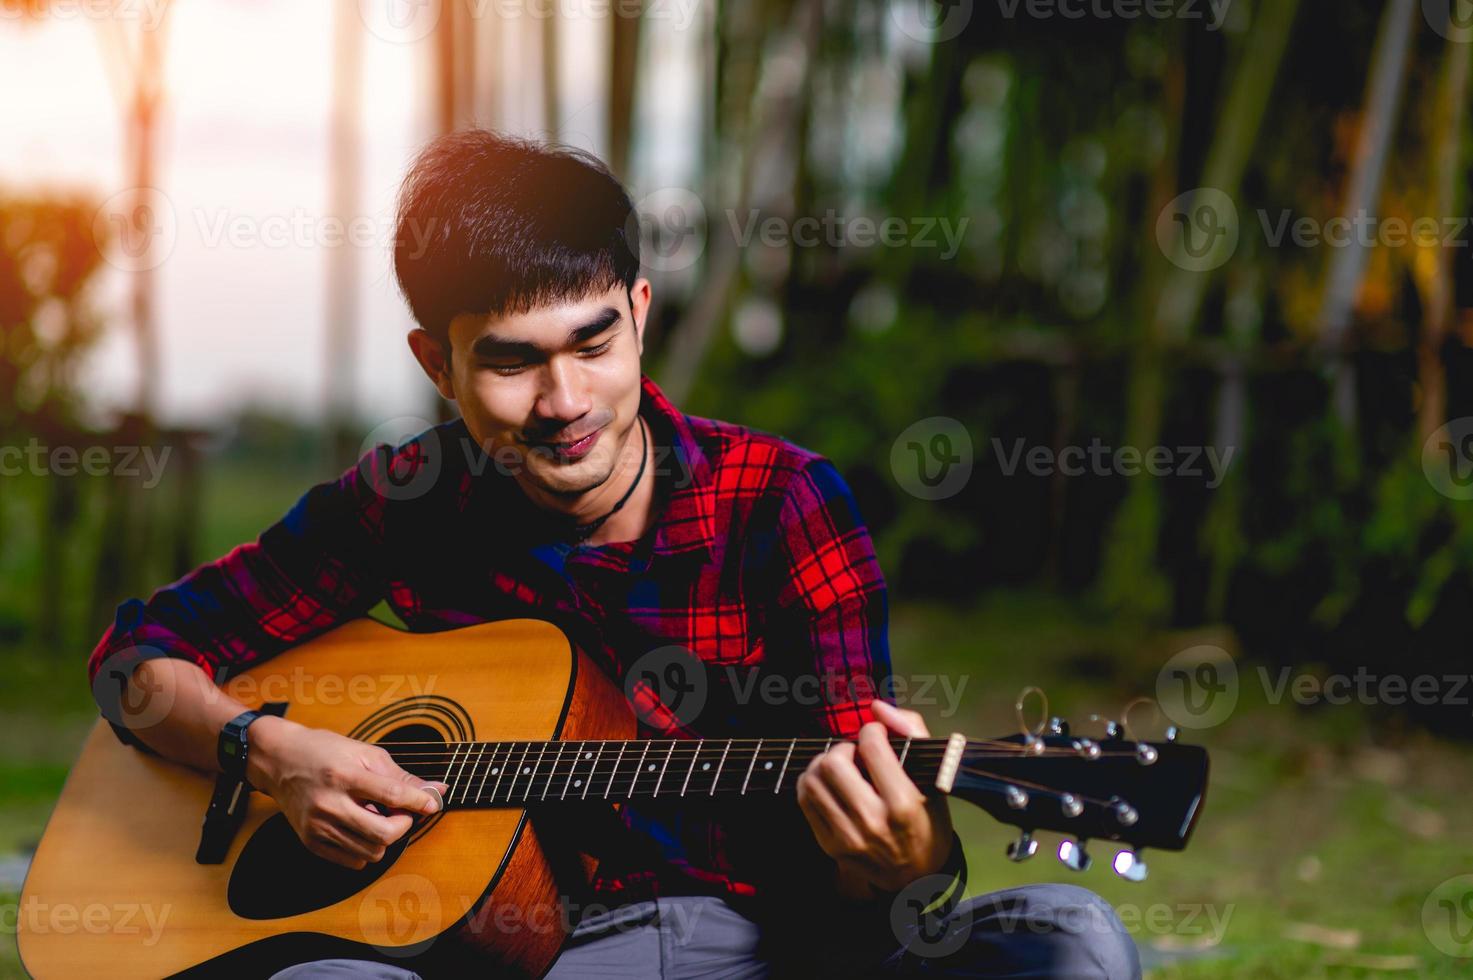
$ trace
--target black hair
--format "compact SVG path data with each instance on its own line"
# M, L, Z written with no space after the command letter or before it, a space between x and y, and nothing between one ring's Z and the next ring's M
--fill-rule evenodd
M436 138L422 150L403 181L396 220L394 262L396 277L418 324L448 347L449 321L461 314L512 314L605 291L619 284L631 291L640 266L638 218L623 186L596 157L576 149L506 136L483 130L465 130Z

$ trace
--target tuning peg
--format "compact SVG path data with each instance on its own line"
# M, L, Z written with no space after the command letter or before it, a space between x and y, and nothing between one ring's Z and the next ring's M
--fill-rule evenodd
M1069 723L1058 716L1054 716L1049 719L1048 728L1050 734L1060 736L1067 736L1069 733Z
M1029 797L1027 793L1021 789L1015 786L1008 786L1004 793L1006 801L1009 807L1013 809L1024 809L1028 805Z
M1165 741L1173 743L1177 741L1180 733L1179 728L1174 725L1167 728L1165 734Z
M1006 850L1007 857L1014 862L1021 862L1031 857L1037 852L1038 842L1031 837L1031 832L1023 829L1017 841L1009 843Z
M1140 858L1138 853L1129 849L1125 849L1118 852L1112 864L1115 872L1121 877L1129 881L1138 882L1145 880L1148 875L1148 867Z
M1128 803L1122 800L1118 800L1111 806L1118 822L1123 826L1129 827L1135 824L1139 818L1138 811Z
M1137 743L1136 756L1139 763L1143 765L1149 765L1154 764L1157 760L1159 755L1155 747L1145 743Z
M1079 816L1083 810L1083 804L1075 794L1071 793L1064 793L1060 798L1061 808L1064 815L1071 818Z
M1099 758L1101 754L1101 750L1098 744L1089 738L1073 740L1072 747L1083 757L1090 760L1094 760Z
M1085 849L1085 844L1083 839L1077 842L1066 839L1059 844L1058 855L1060 862L1073 871L1081 872L1089 869L1092 864L1092 859Z

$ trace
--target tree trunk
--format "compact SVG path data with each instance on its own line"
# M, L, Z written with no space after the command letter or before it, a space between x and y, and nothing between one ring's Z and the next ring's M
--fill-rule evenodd
M1149 310L1143 335L1133 351L1127 394L1125 444L1144 453L1158 442L1168 390L1165 349L1190 335L1215 270L1204 271L1188 260L1183 228L1177 224L1170 248L1172 263ZM1260 5L1209 148L1199 188L1218 191L1233 201L1264 117L1270 95L1292 31L1299 0L1277 0ZM1151 478L1140 476L1132 480L1108 536L1100 592L1107 602L1148 617L1163 613L1170 593L1155 564L1160 522L1159 488ZM1195 216L1198 203L1194 198L1184 213ZM1156 235L1156 221L1147 221L1147 234Z
M1470 43L1456 39L1448 40L1436 109L1431 115L1427 142L1433 147L1430 180L1432 195L1430 214L1441 216L1458 215L1462 206L1460 176L1463 170L1464 116L1468 108L1468 87L1470 68ZM1435 247L1435 261L1428 266L1426 274L1417 277L1425 316L1418 349L1418 369L1421 398L1418 410L1420 446L1446 421L1446 378L1443 351L1454 309L1453 269L1454 249L1438 243ZM1422 263L1414 263L1415 270L1423 268Z
M356 440L353 436L360 276L358 250L343 241L327 251L325 308L327 322L324 385L330 460L339 470L353 463ZM332 111L329 123L329 183L330 213L345 224L351 221L360 201L361 167L360 155L363 29L354 0L338 0L336 15Z
M1417 0L1389 0L1379 26L1352 167L1341 214L1351 219L1373 212L1378 206L1385 164L1400 107L1412 26L1418 6ZM1318 317L1320 341L1331 362L1333 385L1333 410L1345 433L1354 426L1355 390L1353 367L1345 355L1344 344L1367 259L1366 246L1354 235L1348 246L1333 250L1326 279L1326 286Z

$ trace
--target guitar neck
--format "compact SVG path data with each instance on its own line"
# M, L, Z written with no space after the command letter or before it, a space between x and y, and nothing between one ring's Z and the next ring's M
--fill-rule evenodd
M447 783L446 808L516 806L543 802L778 795L792 791L800 774L814 758L840 739L836 738L750 739L424 743L381 743L403 768L422 779ZM947 738L891 738L891 744L907 775L922 789L933 785L948 744Z

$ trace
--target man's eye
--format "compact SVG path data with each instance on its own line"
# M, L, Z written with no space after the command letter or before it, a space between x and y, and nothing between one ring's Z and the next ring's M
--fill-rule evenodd
M488 364L487 366L496 373L506 375L518 373L526 368L527 364L525 362L513 364Z
M593 347L585 349L579 353L588 356L597 356L607 351L612 346L613 338Z

